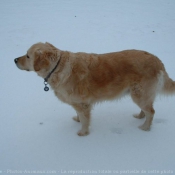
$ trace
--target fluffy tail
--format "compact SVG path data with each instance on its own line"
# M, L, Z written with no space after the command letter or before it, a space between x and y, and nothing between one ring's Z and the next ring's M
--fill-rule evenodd
M174 81L170 78L169 77L167 73L165 73L164 76L164 81L163 92L166 94L173 94L174 93L175 95L175 81Z

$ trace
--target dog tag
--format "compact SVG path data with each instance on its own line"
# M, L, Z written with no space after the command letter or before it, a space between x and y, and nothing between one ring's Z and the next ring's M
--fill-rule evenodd
M45 91L49 91L49 87L45 86L44 89Z
M46 85L48 84L46 80L44 82L45 88L44 86L44 91L49 91L49 87Z

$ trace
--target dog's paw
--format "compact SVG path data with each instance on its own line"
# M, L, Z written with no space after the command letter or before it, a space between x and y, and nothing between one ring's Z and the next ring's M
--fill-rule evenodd
M85 136L89 134L89 131L80 130L77 134L80 136Z
M76 116L71 119L75 120L73 121L80 122L79 118L80 117Z
M140 129L145 131L149 131L150 130L150 126L145 124L142 125L138 127L140 128Z
M133 117L139 119L141 119L145 117L145 115L141 114L134 114Z

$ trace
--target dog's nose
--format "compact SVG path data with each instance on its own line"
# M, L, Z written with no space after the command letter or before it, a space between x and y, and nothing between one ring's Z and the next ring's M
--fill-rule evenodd
M17 63L18 62L18 58L14 59L14 62Z

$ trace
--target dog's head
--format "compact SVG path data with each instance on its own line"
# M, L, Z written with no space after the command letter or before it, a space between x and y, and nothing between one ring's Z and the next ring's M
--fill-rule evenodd
M60 50L55 47L51 44L46 42L47 43L38 43L31 46L25 55L15 59L15 63L19 69L29 71L33 71L37 72L40 76L45 76L44 74L50 71L58 60L59 60L60 54Z

